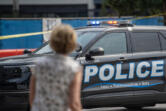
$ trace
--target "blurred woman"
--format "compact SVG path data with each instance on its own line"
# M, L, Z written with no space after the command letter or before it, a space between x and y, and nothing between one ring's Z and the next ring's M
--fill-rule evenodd
M82 77L82 69L80 65L75 61L71 58L67 56L70 53L76 48L76 34L72 27L68 25L59 25L54 28L51 34L50 41L50 45L52 49L57 52L52 55L46 56L38 59L35 63L36 63L35 67L31 68L32 72L32 74L30 84L30 101L31 111L69 111L67 110L76 111L81 111L80 92Z

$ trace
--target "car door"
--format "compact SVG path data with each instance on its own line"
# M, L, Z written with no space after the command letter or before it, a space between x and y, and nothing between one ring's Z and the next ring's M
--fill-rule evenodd
M163 92L165 87L165 80L164 76L165 68L165 55L162 51L162 46L161 42L164 41L160 36L160 34L156 31L132 31L131 33L132 47L133 55L131 59L135 65L135 74L134 81L138 81L138 82L140 85L139 86L134 88L134 95L147 94L154 94L159 92ZM155 101L156 98L157 97L153 97Z
M88 103L89 105L90 100L91 100L95 101L93 97L94 96L99 96L103 94L107 94L110 95L110 93L120 92L125 91L130 91L130 88L127 87L128 81L127 79L128 77L129 70L129 63L130 57L133 55L129 52L131 51L129 36L127 31L118 31L116 32L109 32L104 35L101 37L97 38L97 39L89 48L87 52L88 53L89 51L94 49L100 47L104 49L104 55L98 56L92 56L92 58L94 58L89 60L84 57L79 58L79 59L81 63L84 67L84 72L82 86L82 97L85 101L87 106ZM130 94L132 95L132 91Z

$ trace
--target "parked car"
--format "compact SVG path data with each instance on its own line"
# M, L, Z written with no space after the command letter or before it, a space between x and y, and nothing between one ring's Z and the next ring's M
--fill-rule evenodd
M76 29L78 36L77 42L79 44L77 49L70 56L80 62L83 66L83 75L81 95L81 100L84 108L123 106L129 108L140 108L146 106L151 106L157 103L166 103L166 78L165 74L166 66L166 27L162 26L136 26L131 24L127 22L119 21L103 21L105 22L97 21L90 21L89 24L96 25ZM0 59L0 89L1 105L8 107L17 107L24 106L24 108L28 106L29 83L29 79L31 74L29 67L34 64L33 62L36 58L53 54L51 49L47 41L44 45L32 53L13 57L9 57ZM108 25L107 26L99 25L103 23Z

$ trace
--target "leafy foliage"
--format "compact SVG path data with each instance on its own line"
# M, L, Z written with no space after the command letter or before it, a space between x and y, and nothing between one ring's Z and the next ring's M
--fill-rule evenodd
M106 16L114 15L119 16L145 16L161 13L163 12L163 2L166 0L103 0L101 15Z

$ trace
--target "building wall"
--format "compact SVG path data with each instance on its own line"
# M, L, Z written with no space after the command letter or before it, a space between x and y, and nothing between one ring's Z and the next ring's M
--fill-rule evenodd
M19 12L18 17L85 17L90 16L90 17L94 16L94 8L95 10L94 0L14 0L19 2L15 2L15 6L19 7L17 12ZM1 17L12 17L14 16L13 11L13 0L0 0L0 13Z
M19 17L27 18L28 17L32 18L33 17L37 18L38 17L86 17L88 16L88 12L87 5L20 5L19 13ZM8 5L2 6L0 4L0 13L1 17L8 18L9 16L9 18L13 17L12 6Z
M36 5L42 5L53 4L57 4L61 5L66 4L87 4L89 0L18 0L20 5L33 5L31 4ZM13 1L14 0L0 0L0 4L3 5L10 5L8 4L12 5Z

